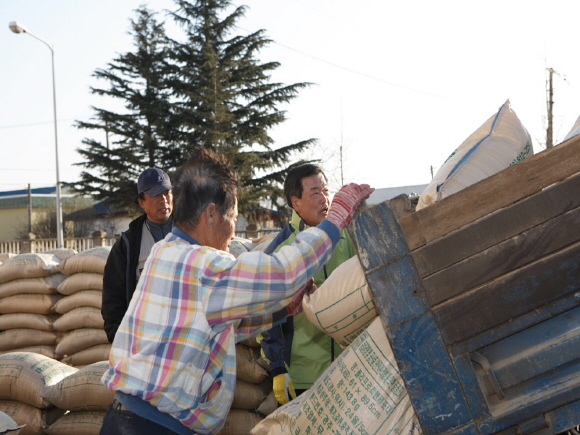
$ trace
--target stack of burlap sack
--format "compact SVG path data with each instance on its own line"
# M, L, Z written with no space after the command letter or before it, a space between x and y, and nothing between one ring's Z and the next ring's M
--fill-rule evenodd
M101 307L104 269L111 247L99 247L80 252L66 259L59 265L59 269L67 278L58 286L57 291L63 297L54 306L55 311L60 315L54 322L54 328L60 335L55 351L57 355L61 357L63 362L79 367L108 359L110 348L104 329L103 319L100 311Z
M236 362L237 376L233 402L225 424L218 435L249 435L253 427L276 409L278 405L273 393L271 379L265 362L261 357L260 346L254 338L236 344Z
M265 362L261 357L260 346L254 338L236 344L236 359L237 377L233 403L224 426L218 435L249 435L254 426L277 408L277 403L272 390L272 382ZM230 243L229 252L236 257L245 252L256 250L257 243L249 239L236 237Z
M101 384L100 379L108 364L109 344L104 331L101 313L102 277L110 247L100 247L77 253L71 250L60 250L37 254L22 254L10 256L0 266L0 353L0 397L8 399L0 403L0 410L24 427L20 429L22 435L47 434L58 435L99 434L106 408L113 400L113 394Z
M67 278L59 271L58 266L62 260L75 251L63 250L59 252L36 254L23 254L12 256L0 265L0 353L15 351L36 352L56 359L55 347L58 339L58 334L54 329L54 322L57 316L54 307L62 297L57 291L57 287Z

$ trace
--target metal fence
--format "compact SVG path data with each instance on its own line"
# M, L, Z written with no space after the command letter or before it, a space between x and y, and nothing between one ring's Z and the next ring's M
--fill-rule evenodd
M0 241L0 254L10 253L14 254L29 253L38 253L57 249L57 239L53 238L47 238L45 239L25 239ZM118 237L108 237L97 236L93 237L88 237L68 238L64 239L64 249L72 249L79 252L96 247L103 246L112 246ZM271 229L262 229L258 231L236 231L235 236L254 240L259 239L266 235L279 232L280 228L273 228Z
M35 239L29 240L25 239L15 240L0 241L0 253L10 253L14 254L29 253L38 253L57 249L57 239L51 238L46 239ZM78 238L70 238L64 239L64 249L72 249L78 252L100 246L112 246L118 238L114 237L80 237Z

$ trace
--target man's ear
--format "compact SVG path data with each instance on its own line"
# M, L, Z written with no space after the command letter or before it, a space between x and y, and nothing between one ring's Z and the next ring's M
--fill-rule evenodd
M145 200L140 197L137 197L137 202L139 207L144 211L145 211L145 210L142 204L144 201Z
M296 210L298 212L300 211L296 208L299 208L299 203L298 205L299 198L298 198L295 196L291 196L291 205L292 209Z
M208 226L213 227L216 221L217 215L217 211L216 207L214 203L212 203L208 205L204 211L205 217L206 217Z

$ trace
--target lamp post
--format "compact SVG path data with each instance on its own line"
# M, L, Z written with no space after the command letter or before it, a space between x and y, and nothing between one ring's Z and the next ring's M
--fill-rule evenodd
M51 50L52 68L53 100L54 124L55 149L56 163L56 213L57 235L57 248L63 248L63 232L62 215L61 192L59 169L58 137L57 130L56 90L55 81L54 54L54 47L46 41L35 35L29 31L21 24L15 21L9 23L10 30L15 33L26 33L45 44Z

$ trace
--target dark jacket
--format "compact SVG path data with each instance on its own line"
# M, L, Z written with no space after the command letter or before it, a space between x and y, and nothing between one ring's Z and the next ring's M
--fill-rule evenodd
M112 343L119 326L127 309L137 284L136 271L139 259L143 226L147 216L144 214L131 222L127 231L123 232L112 248L104 270L101 313L104 320L104 326L108 340Z

